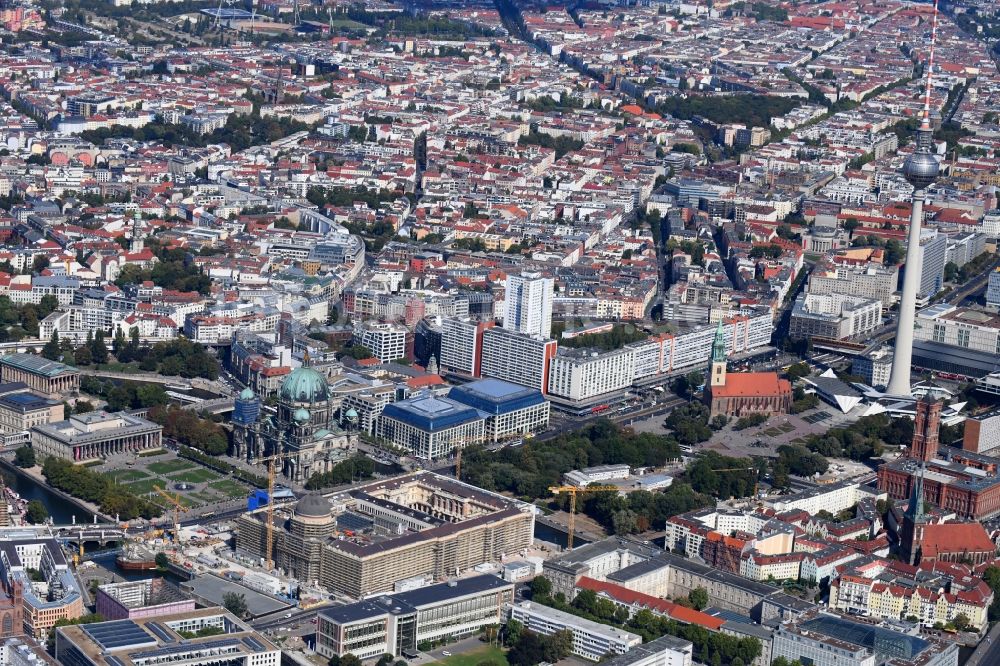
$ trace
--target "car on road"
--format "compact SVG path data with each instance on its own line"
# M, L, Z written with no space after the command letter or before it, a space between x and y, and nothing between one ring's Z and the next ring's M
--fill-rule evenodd
M451 656L451 652L446 650L444 650L440 653L445 657L449 657Z

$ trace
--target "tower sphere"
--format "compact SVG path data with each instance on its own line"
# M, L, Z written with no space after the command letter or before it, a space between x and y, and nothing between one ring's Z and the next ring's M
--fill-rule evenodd
M937 161L929 152L917 151L909 156L906 160L903 170L905 178L915 189L920 190L924 189L933 183L938 176L940 167Z

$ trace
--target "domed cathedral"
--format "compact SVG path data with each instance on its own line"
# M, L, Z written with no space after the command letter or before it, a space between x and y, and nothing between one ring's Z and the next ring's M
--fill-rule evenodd
M249 462L281 453L286 455L276 466L288 480L294 483L304 483L314 474L327 472L351 454L356 445L356 436L349 435L340 428L335 417L336 411L326 377L311 366L306 356L302 366L292 371L284 380L278 392L275 414L258 419L252 409L247 409L239 403L253 399L252 392L245 391L240 395L234 415L233 455L245 458ZM247 411L253 418L242 416Z

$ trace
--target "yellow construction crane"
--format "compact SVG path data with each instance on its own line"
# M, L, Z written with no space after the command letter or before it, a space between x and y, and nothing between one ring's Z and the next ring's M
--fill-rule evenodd
M600 492L622 492L620 487L612 485L593 485L582 488L576 486L567 485L563 486L555 486L549 487L549 491L556 495L561 494L569 494L570 498L570 508L567 541L567 551L572 551L575 528L576 503L577 493Z
M253 463L259 463L266 462L268 466L268 486L267 490L268 496L266 527L266 538L265 559L268 571L274 568L273 554L274 502L273 498L275 477L276 472L275 467L275 462L281 460L298 456L298 452L284 452L264 457L254 459Z
M181 533L179 513L186 508L179 500L179 496L170 494L162 488L158 486L154 486L154 490L168 501L173 506L174 512L174 535L175 543L180 543L181 539Z

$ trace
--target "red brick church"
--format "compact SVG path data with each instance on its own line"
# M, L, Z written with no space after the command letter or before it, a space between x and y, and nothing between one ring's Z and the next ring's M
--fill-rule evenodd
M727 373L726 348L722 324L720 320L713 344L709 375L704 395L712 416L720 414L736 418L756 413L766 414L787 413L792 404L792 387L788 380L780 378L777 373L769 372Z

